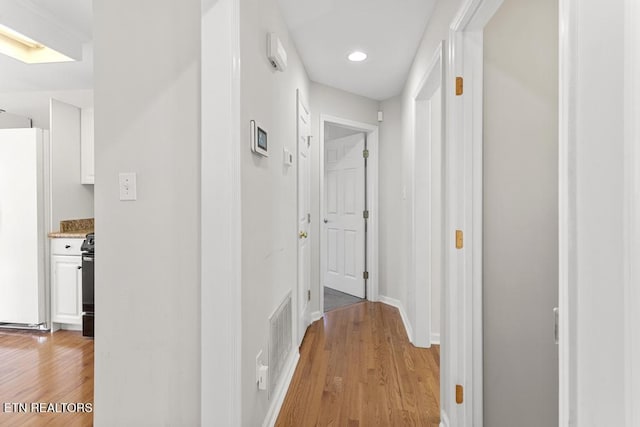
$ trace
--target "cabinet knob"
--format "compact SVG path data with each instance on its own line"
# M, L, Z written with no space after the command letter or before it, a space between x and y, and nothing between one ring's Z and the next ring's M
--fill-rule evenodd
M77 266L77 269L80 270L82 269L82 266Z
M65 245L65 249L67 249L71 248L71 245Z

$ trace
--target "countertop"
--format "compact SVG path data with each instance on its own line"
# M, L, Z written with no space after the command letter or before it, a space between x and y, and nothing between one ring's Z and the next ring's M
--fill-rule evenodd
M94 232L94 230L92 229L88 229L84 230L70 231L65 232L59 231L49 233L48 236L50 238L80 238L84 239L86 236L86 234Z
M85 238L86 234L94 232L94 218L86 218L84 219L77 219L60 221L60 230L48 234L48 238Z

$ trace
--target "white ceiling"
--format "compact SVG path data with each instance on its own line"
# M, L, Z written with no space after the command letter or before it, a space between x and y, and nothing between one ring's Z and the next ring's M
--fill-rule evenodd
M92 4L91 0L0 0L0 23L5 24L42 43L53 47L56 42L78 52L82 52L81 60L74 62L43 64L26 64L4 55L0 55L0 92L69 90L78 89L91 89L93 85Z
M324 134L325 140L332 140L341 138L353 135L358 133L362 133L362 130L357 130L335 124L329 123L325 123L325 127Z
M295 44L311 80L377 100L384 100L399 94L402 90L409 70L436 0L278 0ZM347 60L347 55L354 50L361 50L368 54L368 58L360 63L353 63Z
M377 100L387 99L401 92L414 56L436 0L278 0L281 6L295 44L311 80ZM0 54L0 92L91 89L93 84L92 5L91 0L0 0L0 21L20 31L15 24L15 15L21 15L22 21L27 22L29 13L49 25L53 30L47 33L40 24L35 30L40 32L39 37L31 37L45 44L54 39L56 29L65 33L66 40L76 43L82 52L82 61L52 64L25 64ZM352 63L345 57L355 49L364 51L370 56L363 63ZM29 37L29 31L22 30Z

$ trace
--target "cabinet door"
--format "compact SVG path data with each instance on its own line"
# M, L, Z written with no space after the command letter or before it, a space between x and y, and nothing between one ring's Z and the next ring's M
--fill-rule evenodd
M81 325L82 321L82 300L81 296L82 284L82 264L80 256L52 256L52 318L53 322Z

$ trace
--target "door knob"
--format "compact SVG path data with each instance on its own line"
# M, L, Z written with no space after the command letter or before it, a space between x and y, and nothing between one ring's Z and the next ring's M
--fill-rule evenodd
M300 231L299 234L299 238L307 238L308 236L307 232L303 231Z
M325 224L328 223L328 219L325 218L324 221Z

